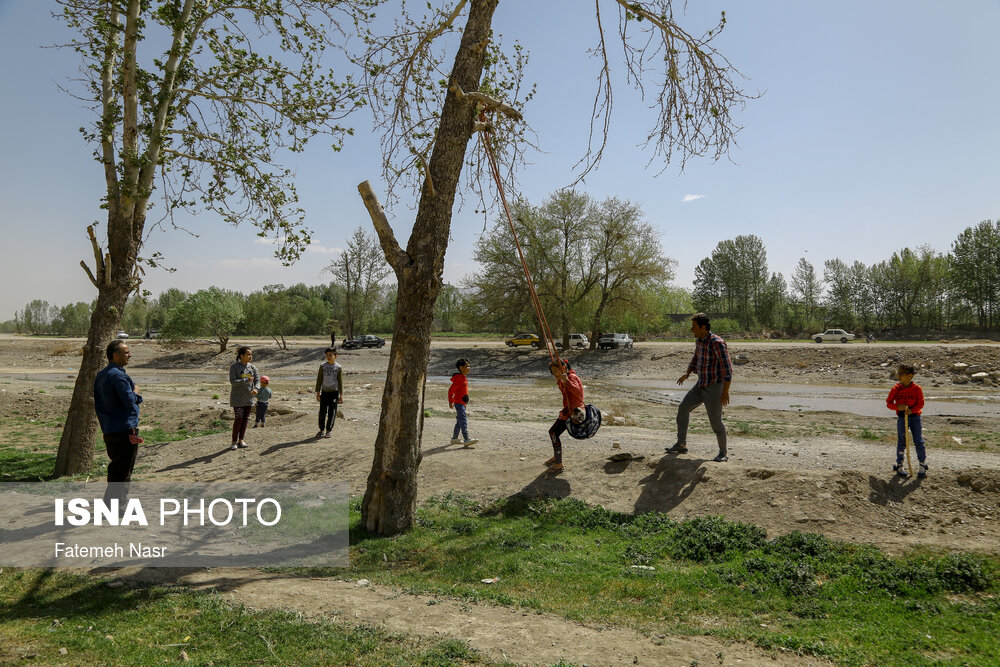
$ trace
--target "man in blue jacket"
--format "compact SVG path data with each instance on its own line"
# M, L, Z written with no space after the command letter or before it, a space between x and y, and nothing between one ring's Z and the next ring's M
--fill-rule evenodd
M137 455L138 444L143 442L138 433L139 405L143 400L137 387L124 369L130 358L129 346L121 340L114 340L105 348L109 364L96 375L94 383L95 407L110 461L107 474L110 493L112 483L126 483L123 494L113 493L114 496L123 497L126 493Z

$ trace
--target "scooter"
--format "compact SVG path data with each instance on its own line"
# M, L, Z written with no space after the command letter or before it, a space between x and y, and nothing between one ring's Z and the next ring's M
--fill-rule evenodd
M876 342L876 337L874 333L869 331L866 335L866 341L867 343L871 343Z

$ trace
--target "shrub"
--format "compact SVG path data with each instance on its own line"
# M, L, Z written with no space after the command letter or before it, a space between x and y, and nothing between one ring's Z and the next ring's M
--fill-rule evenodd
M983 561L969 554L949 554L935 562L935 573L938 580L945 589L956 592L977 592L986 590L989 586L992 578Z
M804 557L810 557L822 560L827 560L834 555L835 548L832 542L825 536L813 533L808 533L797 530L775 538L766 545L766 552L772 555L789 558Z
M766 532L763 528L750 524L728 521L719 516L693 518L680 523L675 531L671 553L672 557L701 562L716 562L724 560L731 555L747 552L762 547L766 540Z

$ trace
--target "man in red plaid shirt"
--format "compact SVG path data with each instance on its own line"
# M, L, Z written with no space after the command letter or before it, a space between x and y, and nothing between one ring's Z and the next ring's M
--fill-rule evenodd
M696 339L696 349L687 371L678 381L681 386L692 373L697 373L698 382L686 395L679 406L677 416L677 442L666 452L679 454L688 452L686 441L690 412L704 402L713 431L717 437L719 452L713 461L722 462L728 461L727 432L722 419L723 407L729 404L729 390L732 380L733 370L726 343L722 338L710 331L710 318L704 313L698 313L692 316L691 330Z

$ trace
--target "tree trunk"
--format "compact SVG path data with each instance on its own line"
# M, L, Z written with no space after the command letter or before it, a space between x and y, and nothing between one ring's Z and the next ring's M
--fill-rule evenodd
M467 146L473 130L476 109L468 100L460 101L451 86L457 86L466 92L478 90L493 16L498 0L472 0L467 22L455 61L428 169L429 178L434 187L423 188L416 218L405 253L400 250L384 218L381 223L373 217L382 247L397 276L397 311L373 464L362 505L362 522L368 531L384 535L398 534L412 527L416 503L417 470L420 463L425 383L435 302L443 284L442 275L455 196Z
M88 471L93 464L97 423L93 397L93 385L95 376L107 363L106 348L118 327L122 310L127 299L128 292L112 289L100 289L96 308L92 317L82 359L61 438L53 476L70 475Z

